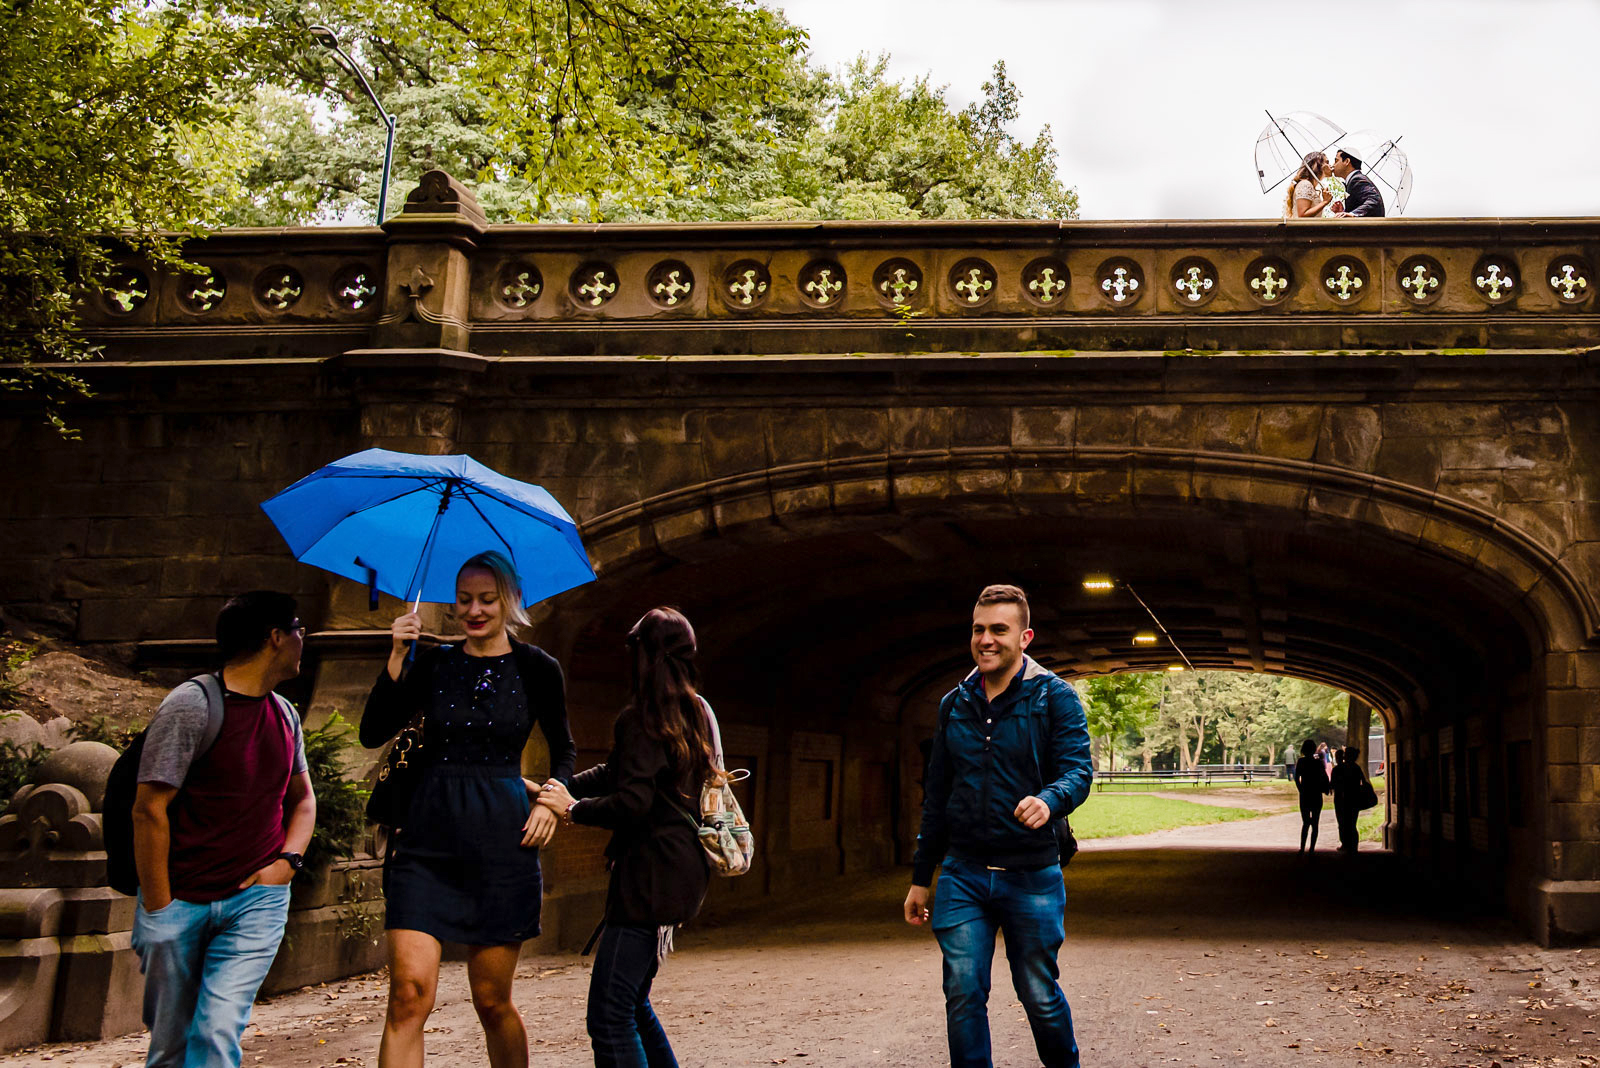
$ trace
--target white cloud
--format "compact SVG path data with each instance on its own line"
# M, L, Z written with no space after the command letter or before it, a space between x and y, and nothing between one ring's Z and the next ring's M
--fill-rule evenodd
M1352 131L1366 127L1402 136L1417 178L1408 216L1600 215L1600 124L1592 89L1593 43L1600 40L1600 4L1593 0L1349 0L1331 5L1309 0L984 0L769 0L810 33L814 57L827 65L841 64L860 52L890 52L897 77L931 74L958 107L976 97L995 60L1003 58L1023 94L1022 135L1050 123L1056 137L1061 177L1079 190L1085 218L1267 217L1278 214L1278 199L1259 193L1251 153L1266 110L1317 110Z

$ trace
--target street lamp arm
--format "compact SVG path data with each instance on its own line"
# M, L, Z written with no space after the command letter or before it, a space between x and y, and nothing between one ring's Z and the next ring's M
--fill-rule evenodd
M397 122L394 116L387 112L360 67L340 45L337 34L330 28L320 23L308 27L309 34L322 46L334 52L343 61L343 65L356 79L377 110L386 127L385 152L381 177L376 221L381 227L386 215L387 199Z
M1124 581L1120 584L1129 592L1146 612L1169 643L1182 659L1190 671L1195 670L1192 663L1164 625L1149 606L1131 585Z
M366 94L377 109L385 123L392 128L395 124L395 119L385 109L359 66L343 49L340 45L335 43L326 45L343 60L346 67L355 77Z

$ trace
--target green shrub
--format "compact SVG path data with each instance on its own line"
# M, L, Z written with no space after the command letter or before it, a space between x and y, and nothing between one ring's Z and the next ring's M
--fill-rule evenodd
M123 724L102 714L91 717L85 721L71 724L66 732L73 741L93 741L105 744L121 752L126 750L133 740L144 728L144 723Z
M32 781L35 771L51 751L39 743L20 745L6 740L0 742L0 812L4 811L17 791ZM13 713L3 717L9 719L17 715Z
M369 792L361 782L346 776L345 754L351 747L352 727L335 711L320 728L304 730L306 758L317 804L316 827L306 854L305 871L309 873L332 861L352 857L366 835L365 808Z
M11 639L0 639L0 704L12 705L20 695L16 682L16 672L38 654L38 645Z

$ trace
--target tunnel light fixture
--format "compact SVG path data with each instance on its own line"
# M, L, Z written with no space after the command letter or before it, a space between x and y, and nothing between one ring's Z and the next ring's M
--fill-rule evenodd
M1093 593L1103 593L1119 588L1127 591L1146 613L1183 662L1183 666L1173 665L1168 670L1193 670L1193 664L1147 603L1130 584L1104 574L1087 575L1082 581L1083 590ZM1153 645L1159 640L1155 632L1141 631L1134 635L1133 644L1141 646Z
M1181 672L1185 670L1185 665L1178 663L1170 664L1167 669L1170 672Z

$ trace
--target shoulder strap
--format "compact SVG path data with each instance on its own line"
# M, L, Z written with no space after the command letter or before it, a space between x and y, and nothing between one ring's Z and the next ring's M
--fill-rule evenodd
M710 727L713 745L713 751L718 771L726 771L726 760L718 720L708 701L701 696L697 694L697 700L706 717Z
M1027 701L1028 706L1025 714L1027 721L1026 727L1036 771L1039 776L1041 791L1048 783L1043 773L1038 751L1037 736L1034 730L1031 701Z
M941 734L946 730L952 709L955 702L961 699L960 691L965 681L965 676L954 689L947 694L945 698L941 700L939 729Z
M208 754L217 741L224 722L226 710L224 692L220 671L194 677L190 681L200 686L206 697L207 711L207 722L191 763Z
M697 835L702 823L697 819L673 797L661 792L664 800L686 820Z

